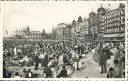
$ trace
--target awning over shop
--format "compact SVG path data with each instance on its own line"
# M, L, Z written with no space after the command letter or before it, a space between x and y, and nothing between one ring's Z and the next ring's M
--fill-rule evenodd
M110 37L108 38L113 37L119 37L120 34L106 34L102 37Z
M125 37L125 33L123 33L118 36L120 37Z

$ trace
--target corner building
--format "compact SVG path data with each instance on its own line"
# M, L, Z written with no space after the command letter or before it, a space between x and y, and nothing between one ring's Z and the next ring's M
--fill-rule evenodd
M121 3L120 2L119 8L112 10L108 10L102 7L102 6L97 10L98 14L98 21L99 19L98 24L98 40L107 41L105 42L113 41L115 42L122 41L120 42L124 41L125 35L125 5Z

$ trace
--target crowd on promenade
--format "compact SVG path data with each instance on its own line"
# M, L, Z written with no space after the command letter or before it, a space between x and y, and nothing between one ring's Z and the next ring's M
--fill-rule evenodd
M28 41L20 42L7 41L3 43L3 77L6 78L38 78L40 73L43 73L43 78L59 78L64 77L62 78L69 77L74 71L79 70L80 70L82 66L82 62L81 59L85 59L87 58L82 57L90 52L92 52L93 56L93 61L95 61L101 68L101 73L106 73L106 77L109 78L124 78L125 76L125 71L124 73L125 67L125 57L124 44L123 42L113 43L112 42L106 43L108 42L101 43L97 43L95 47L93 48L91 48L89 43L75 43L60 41L53 41L49 42L45 41L41 42L32 42ZM12 72L13 71L8 70L9 65L10 66L22 67L22 73L16 70ZM70 72L69 74L67 69L70 67L72 71L71 74ZM34 73L33 70L35 71L41 70L41 72L39 73ZM33 69L32 68L26 69L26 67L32 67L33 65L34 69ZM94 52L92 51L94 48ZM62 60L61 58L62 56Z
M124 78L125 76L125 46L123 42L116 42L114 43L110 42L108 43L104 43L100 44L102 43L97 44L97 45L94 50L93 55L93 59L101 68L101 73L105 73L107 74L107 78Z

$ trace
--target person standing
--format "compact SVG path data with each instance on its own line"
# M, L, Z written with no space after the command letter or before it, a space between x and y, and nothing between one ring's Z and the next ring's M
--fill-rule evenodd
M78 68L79 56L76 51L73 51L72 53L73 63L74 61L73 65L75 70L79 69Z
M114 61L115 66L114 69L114 78L121 78L121 67L120 63L116 58Z
M34 61L35 59L35 70L37 70L39 65L40 60L38 55L36 53L35 57Z
M98 57L99 55L98 60L99 66L103 65L102 64L102 57L101 59L103 47L102 43L99 43L99 45L97 51Z
M42 52L39 57L40 58L41 66L43 66L44 60L44 54Z
M45 51L44 56L44 62L43 66L46 67L47 66L49 61L49 57L47 53Z
M107 57L107 53L105 49L106 48L104 48L101 55L100 54L100 59L101 69L101 73L106 73L107 71L106 67Z

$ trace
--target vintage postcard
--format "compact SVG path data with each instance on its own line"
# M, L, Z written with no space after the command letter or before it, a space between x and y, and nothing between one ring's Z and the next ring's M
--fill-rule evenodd
M2 54L2 69L3 67L2 74L2 78L5 79L9 78L10 79L16 79L18 80L24 78L31 78L29 79L41 78L39 79L48 78L46 79L53 78L59 79L63 78L63 80L69 78L75 80L76 78L85 80L88 79L94 79L99 79L107 81L113 79L117 79L112 81L120 80L121 81L126 81L127 75L126 52L127 54L126 37L127 33L126 32L126 24L127 18L126 10L127 6L126 1L101 1L97 0L93 1L79 0L72 0L64 1L60 0L38 1L21 1L23 0L15 1L4 1L1 3L2 31Z

